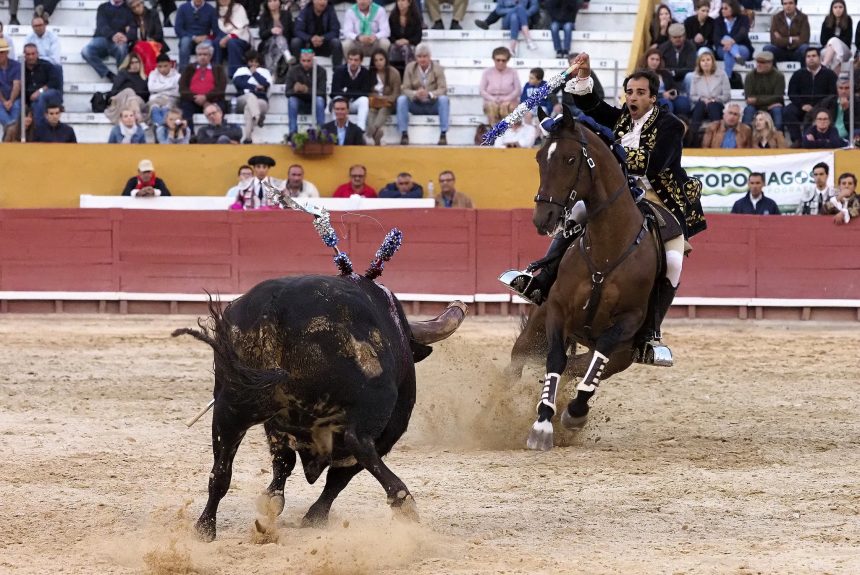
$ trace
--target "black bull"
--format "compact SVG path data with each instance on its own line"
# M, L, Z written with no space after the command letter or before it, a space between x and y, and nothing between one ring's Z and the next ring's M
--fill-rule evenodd
M299 453L307 480L313 484L328 466L325 488L303 518L303 525L326 522L332 502L358 472L366 468L383 486L392 509L408 517L417 518L414 501L407 487L381 460L406 430L416 398L415 363L427 357L432 350L428 344L444 339L456 330L465 316L465 306L457 301L437 318L423 322L408 322L399 301L385 288L359 275L289 277L264 281L233 302L221 313L216 305L210 305L211 318L201 324L201 330L178 329L172 335L190 334L214 348L214 407L212 429L214 464L210 475L208 502L195 526L201 538L215 539L217 506L229 488L234 456L248 428L263 422L272 457L273 479L266 491L276 514L283 510L283 488Z

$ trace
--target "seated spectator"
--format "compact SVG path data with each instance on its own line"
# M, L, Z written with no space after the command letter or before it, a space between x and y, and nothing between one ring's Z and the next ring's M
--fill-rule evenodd
M710 124L707 128L703 137L702 148L724 148L728 149L739 148L750 148L752 141L752 133L750 127L740 122L740 105L734 102L730 102L724 107L722 120Z
M827 110L833 120L833 124L841 138L847 142L852 140L858 132L858 128L860 128L860 112L860 98L854 95L855 123L853 129L850 124L850 108L851 104L850 91L850 78L847 74L843 74L837 80L837 94L826 97L820 101L817 108Z
M744 197L736 201L733 206L731 212L733 214L760 215L780 215L779 209L775 201L765 196L763 192L764 180L764 174L757 172L752 172L748 178L748 192Z
M163 27L173 27L173 24L169 18L170 14L175 13L177 8L175 0L153 0L152 7L154 9L159 5L163 14ZM57 0L46 0L56 2Z
M364 132L355 124L350 121L348 116L349 110L346 100L339 97L332 100L332 111L335 119L323 125L323 130L337 137L337 145L342 146L361 145L365 145Z
M239 167L238 172L237 170L238 181L237 185L233 186L226 192L225 196L233 199L238 202L241 200L239 192L250 188L250 183L254 176L253 169L247 164ZM249 193L249 200L251 195Z
M716 122L722 118L724 105L731 99L731 90L729 80L722 69L717 68L714 56L710 50L704 49L697 58L690 89L690 98L692 105L691 123L689 131L692 137L696 137L705 118L708 122Z
M115 59L118 67L124 60L129 53L129 31L134 24L133 14L126 4L124 0L110 0L100 5L97 10L96 28L93 39L82 49L82 56L101 78L107 78L111 83L114 79L114 73L109 70L102 60L110 55Z
M388 51L390 44L390 29L387 15L383 7L370 0L356 0L356 3L345 11L343 25L341 30L344 54L348 56L351 50L358 49L363 56L370 56L374 50L379 49Z
M710 0L698 0L695 9L696 13L685 19L683 24L685 29L686 37L693 42L697 49L703 48L708 48L713 51L715 47L713 41L715 21L709 14L710 8Z
M810 30L808 18L802 11L798 10L796 0L782 0L783 9L772 16L770 31L770 44L765 46L764 50L774 53L775 62L794 61L802 63L810 40Z
M2 21L0 21L0 39L5 40L9 48L8 55L10 60L17 60L16 56L16 52L13 40L11 36L4 35L4 27Z
M293 164L288 169L288 176L286 186L283 192L294 198L316 198L320 197L317 187L312 183L304 179L304 170L302 166L298 164Z
M23 121L24 125L24 142L33 142L35 137L35 125L33 111L33 107L28 107ZM21 121L19 120L6 126L2 141L5 143L12 143L21 142Z
M378 197L382 198L397 199L419 199L423 197L423 187L414 182L410 173L406 172L401 172L397 177L395 182L388 183L385 187L380 190Z
M148 75L156 67L158 55L170 49L164 39L163 29L160 20L156 11L145 6L142 0L128 0L128 4L133 16L133 24L129 30L129 38L130 50L140 56L144 75Z
M181 74L179 82L180 104L185 119L192 127L194 114L202 112L205 105L209 103L217 104L224 111L226 106L225 95L227 80L223 67L219 66L212 66L211 61L215 50L210 43L204 42L196 47L197 60L196 64L189 64Z
M440 173L438 178L440 187L440 192L435 198L435 207L454 208L474 208L471 199L465 194L456 190L455 179L453 172L449 170L445 170Z
M391 65L396 68L401 78L407 64L415 60L414 51L416 46L421 42L423 22L417 0L397 0L389 16L390 40L391 44L388 55Z
M224 115L222 109L216 104L210 102L206 104L203 111L208 123L197 131L196 138L196 142L200 144L239 144L242 138L242 132L240 127L230 124L224 122Z
M544 79L544 70L539 67L530 70L528 81L524 87L520 96L520 103L524 103L538 90L547 85L547 83ZM547 115L551 114L553 105L549 95L530 111L534 114L538 106L542 108Z
M325 122L325 108L326 70L315 63L313 50L307 49L302 49L299 58L299 65L290 67L286 79L285 92L288 102L289 138L298 132L298 114L311 114L313 95L312 91L313 75L313 68L316 67L315 111L316 115L316 126L322 126Z
M357 164L349 167L349 174L350 180L337 188L333 194L333 197L340 198L347 198L356 195L368 198L373 198L377 197L376 191L365 183L367 171L365 165Z
M146 143L146 137L143 128L137 122L136 113L132 108L128 108L121 111L120 117L118 122L113 128L110 133L108 143L115 144L142 144Z
M665 42L669 40L669 26L676 23L672 16L670 8L665 4L660 4L657 7L649 29L649 49L655 49Z
M847 145L847 142L840 137L836 129L832 124L832 120L828 111L823 109L818 108L815 112L814 117L814 123L806 128L803 134L801 147L806 148L839 148Z
M129 179L121 195L138 198L161 197L165 197L172 196L164 181L156 176L153 163L147 159L142 159L138 165L138 175Z
M658 91L657 105L662 106L666 106L670 112L679 115L689 116L690 112L690 101L689 97L681 93L681 89L676 85L673 74L668 70L665 67L662 57L657 49L648 49L645 53L640 63L640 67L654 72L660 80Z
M685 29L682 24L672 24L669 28L669 41L659 45L658 50L663 61L664 67L672 73L675 85L680 91L686 93L687 91L684 87L685 78L692 72L696 65L697 55L697 49L694 43L687 39Z
M821 54L822 65L832 70L835 74L839 75L842 65L851 58L851 49L853 24L852 17L846 13L846 8L844 0L832 0L829 13L822 23L819 41L822 47Z
M55 67L61 87L63 83L63 70L61 60L61 48L59 38L55 32L47 29L47 22L44 17L36 15L32 18L31 23L32 30L25 39L25 44L34 44L37 48L39 58L46 60Z
M528 148L534 146L536 140L538 136L538 131L533 122L533 117L530 111L526 113L522 120L514 123L495 141L494 146L498 148Z
M148 75L147 86L149 93L148 105L151 121L154 126L161 126L168 111L176 107L179 103L179 82L180 76L169 57L165 53L158 56L156 68Z
M813 185L809 188L803 190L797 207L795 213L797 215L818 215L822 210L822 205L825 198L829 199L835 195L828 184L829 166L824 162L820 162L814 166L812 171L813 181Z
M450 28L452 30L461 30L462 26L460 23L465 16L467 8L468 0L450 0L445 3L453 5L453 13ZM440 0L425 0L428 14L432 22L431 28L435 30L442 30L444 27L441 17Z
M737 0L723 0L721 5L720 16L715 20L713 42L716 49L717 58L724 61L724 69L727 76L731 79L735 63L743 65L749 60L753 53L753 49L749 38L750 24L748 17L742 13L742 10Z
M801 147L801 125L812 122L815 108L825 97L837 94L836 85L837 77L832 71L821 66L818 47L811 47L807 49L805 58L806 66L792 74L788 87L788 95L791 102L784 110L785 126L792 140L792 147Z
M290 65L294 64L297 60L290 51L290 43L293 37L293 21L289 3L282 5L280 0L267 0L259 21L259 30L260 42L258 48L258 52L263 55L262 66L270 71L278 80L283 81Z
M393 66L389 65L388 58L385 52L378 49L371 57L371 83L372 88L369 99L369 109L367 135L374 140L375 145L379 146L383 137L385 124L390 116L400 94L401 84L401 77L398 71Z
M21 67L18 62L9 58L9 45L5 39L0 39L0 127L8 125L20 117L21 95Z
M768 112L764 111L760 111L755 114L753 122L752 141L752 147L762 149L783 149L788 147L785 141L782 131L776 129L772 118Z
M507 65L512 53L506 48L500 47L494 50L492 54L494 65L483 72L480 83L480 93L483 99L483 109L489 125L494 126L518 106L521 87L517 71Z
M294 31L295 35L291 43L292 54L297 54L303 49L312 49L314 53L323 56L331 56L332 65L336 67L342 64L343 57L342 46L340 40L340 23L334 8L329 4L328 0L311 0L300 12L296 19Z
M268 110L268 91L272 83L272 76L269 70L260 67L260 58L257 52L250 49L245 55L246 65L238 69L233 77L233 83L237 89L239 109L236 111L244 111L244 120L245 126L243 143L252 143L257 129L264 125L265 116Z
M177 9L174 29L178 40L179 48L179 68L183 71L188 67L191 54L200 44L205 42L212 46L209 38L215 38L219 32L218 13L215 7L204 0L188 0ZM220 61L214 47L209 55L209 61Z
M35 44L27 43L24 48L25 86L25 100L33 111L34 117L40 118L39 122L43 121L46 107L50 102L60 106L63 102L62 81L57 72L58 67L39 57L38 49Z
M557 103L553 106L553 116L562 113L562 106L567 106L573 116L576 117L583 113L576 105L573 94L564 90L565 85L561 84L553 93L559 95ZM592 90L596 97L601 101L605 99L605 93L601 83L593 67L590 72L594 84ZM568 66L572 66L579 52L573 52L567 56Z
M401 145L408 145L409 141L408 132L409 114L424 115L438 115L440 123L440 133L438 145L447 145L447 134L449 119L449 100L447 94L447 85L444 68L436 62L432 61L429 45L422 42L415 49L416 60L407 65L404 74L401 89L401 94L397 99L397 119L398 129L401 134ZM519 92L519 86L515 92Z
M502 28L512 31L510 17L516 10L516 6L520 0L505 0L496 3L494 8L485 20L476 19L475 23L477 27L486 30L497 21L502 20ZM531 23L531 18L538 13L540 6L536 0L523 0L523 4L528 23ZM517 35L519 32L519 28L513 28ZM440 22L439 27L433 29L444 29ZM522 13L518 13L518 20L522 17ZM456 29L460 29L459 24Z
M44 143L77 143L75 132L72 127L60 121L61 115L61 106L52 103L46 106L45 115L46 121L37 125L33 141Z
M575 28L575 23L578 10L578 2L575 0L549 0L544 4L550 18L550 31L556 58L563 59L570 52L572 40L572 33ZM562 40L561 33L562 29L564 33Z
M851 219L860 217L860 200L856 193L856 188L857 180L853 173L844 173L839 176L839 188L836 196L833 196L823 203L821 212L825 215L832 215L834 223L838 225L843 225L849 223Z
M333 104L336 98L347 101L349 112L357 114L357 125L362 131L366 130L369 105L369 94L372 88L370 71L362 65L362 50L356 47L351 47L346 55L347 63L343 66L335 68L333 72L332 89L331 95Z
M755 56L755 69L747 74L744 83L744 90L746 105L743 115L743 122L748 125L752 124L754 115L760 111L766 112L770 115L777 130L781 131L783 126L785 79L783 73L775 68L773 61L773 54L769 52L761 52Z
M121 112L130 109L134 111L137 123L143 122L148 115L146 103L149 98L148 82L144 72L140 55L133 53L128 56L125 67L120 69L114 79L112 88L108 94L110 104L103 114L113 123L119 120Z
M244 62L244 54L250 49L251 35L248 16L243 5L233 0L218 0L218 30L216 38L222 58L226 53L227 65L227 74L231 79L236 71Z
M174 107L169 110L164 117L162 124L157 127L156 134L156 142L162 144L188 144L191 136L191 131L186 120L182 118L182 111Z

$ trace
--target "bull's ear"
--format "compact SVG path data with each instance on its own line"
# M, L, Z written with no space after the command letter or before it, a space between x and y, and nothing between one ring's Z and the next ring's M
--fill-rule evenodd
M410 345L413 356L414 363L417 363L425 359L432 353L433 349L431 346L425 345L417 342L413 341L410 341Z
M539 123L543 121L545 119L549 117L544 110L542 106L537 106L537 111L538 115Z

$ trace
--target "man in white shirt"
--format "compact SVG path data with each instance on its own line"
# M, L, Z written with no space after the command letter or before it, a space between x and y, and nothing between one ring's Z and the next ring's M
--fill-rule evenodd
M316 198L320 197L317 187L311 182L304 180L304 171L302 166L298 164L293 164L288 169L288 176L286 186L284 192L293 198Z
M803 191L795 213L798 215L816 215L820 213L823 203L828 202L830 198L836 196L836 191L831 188L828 183L829 173L829 166L824 162L820 162L813 167L812 173L814 186L811 189Z
M248 163L253 171L253 177L247 183L246 187L239 190L245 209L265 207L274 207L278 204L269 198L270 190L283 191L286 185L286 181L269 177L269 170L276 165L275 160L269 156L260 155L249 158Z
M387 53L390 45L390 27L387 14L383 7L370 0L356 0L356 3L345 11L341 31L343 52L346 57L351 48L357 48L361 50L364 56L371 56L374 50L381 49Z
M44 18L40 16L33 16L31 23L32 30L25 39L25 44L32 44L36 45L40 58L47 60L56 66L62 81L61 52L60 41L56 33L47 28L47 24Z

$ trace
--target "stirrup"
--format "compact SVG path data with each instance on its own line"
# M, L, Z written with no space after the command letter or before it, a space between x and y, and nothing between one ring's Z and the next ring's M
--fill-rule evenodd
M524 299L536 305L540 305L542 299L540 290L530 290L534 277L530 272L513 269L503 272L498 279L502 283L509 289Z
M662 367L673 367L673 356L670 348L657 339L654 339L643 343L635 352L633 360L637 363Z

